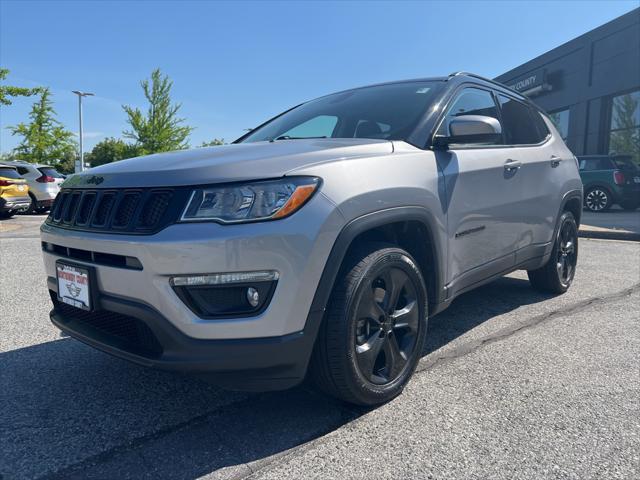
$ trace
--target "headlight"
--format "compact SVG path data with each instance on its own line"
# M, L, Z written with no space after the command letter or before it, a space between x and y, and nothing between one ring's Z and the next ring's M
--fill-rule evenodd
M279 180L222 186L203 187L194 190L188 204L181 217L181 221L192 221L213 220L228 223L232 223L283 218L293 213L301 207L309 200L320 184L320 179L313 177L292 177Z

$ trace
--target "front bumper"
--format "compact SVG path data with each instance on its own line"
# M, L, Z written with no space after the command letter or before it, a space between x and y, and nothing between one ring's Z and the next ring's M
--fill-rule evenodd
M304 331L277 337L236 340L202 340L190 338L181 332L159 312L150 306L101 294L98 299L96 312L85 312L58 302L55 293L55 279L49 278L49 287L54 306L49 317L56 326L71 336L91 346L120 358L145 366L164 370L184 372L205 378L225 387L250 391L280 390L291 387L303 381L315 338L322 316L320 312L309 316Z
M56 278L56 260L70 260L74 263L95 267L95 283L99 294L133 301L151 306L158 311L180 332L195 339L239 339L277 337L302 331L319 281L333 244L343 226L343 217L327 198L318 193L300 212L282 220L249 224L223 225L207 222L170 225L154 235L116 234L71 230L46 224L41 227L42 241L63 248L43 253L45 268L48 277ZM279 279L268 308L255 315L238 318L207 319L199 317L184 303L169 283L172 276L258 271L275 269L279 274ZM138 262L138 268L128 268L128 264L105 264L91 259L93 253L95 258L116 257ZM63 250L82 252L86 257L65 257Z
M27 195L28 196L18 196L0 197L0 211L4 212L13 211L26 211L29 207L31 203L31 198Z

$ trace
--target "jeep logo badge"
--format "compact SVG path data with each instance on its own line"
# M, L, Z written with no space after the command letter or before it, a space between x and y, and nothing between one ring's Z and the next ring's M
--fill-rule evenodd
M84 182L87 184L92 184L97 185L101 184L104 180L105 179L101 176L98 176L94 175L90 177Z

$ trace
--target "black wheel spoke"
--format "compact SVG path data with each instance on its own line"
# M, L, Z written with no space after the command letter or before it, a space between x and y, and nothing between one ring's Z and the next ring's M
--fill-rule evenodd
M561 279L564 278L564 274L563 274L565 266L565 260L563 256L561 256L558 261L557 266L558 275L559 275Z
M565 251L567 254L571 254L574 253L575 249L575 246L573 240L568 240L565 246L564 247Z
M407 358L400 348L396 336L392 334L386 338L386 342L384 342L383 347L385 355L385 367L386 375L389 381L394 379L402 370L407 362Z
M419 319L419 313L417 303L414 299L402 308L402 309L394 311L391 315L391 317L394 321L394 329L409 329L415 331L417 330Z
M365 293L362 298L359 305L358 310L358 318L365 319L369 319L378 325L380 322L380 318L384 315L384 311L379 303L376 301L374 293L369 294Z
M392 268L388 270L381 276L385 284L385 295L383 307L386 312L390 312L394 311L404 287L408 279L407 275L401 270L396 268Z
M356 346L357 360L360 367L361 371L367 378L371 380L375 373L374 370L376 363L376 361L384 344L386 343L385 338L380 335L380 331L376 331L363 345Z

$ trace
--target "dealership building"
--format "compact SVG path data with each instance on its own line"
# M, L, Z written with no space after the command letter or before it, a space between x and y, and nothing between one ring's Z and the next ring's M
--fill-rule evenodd
M599 154L629 154L640 164L640 7L566 43L499 76L496 80L507 85L524 94L549 113L569 147L576 155Z

